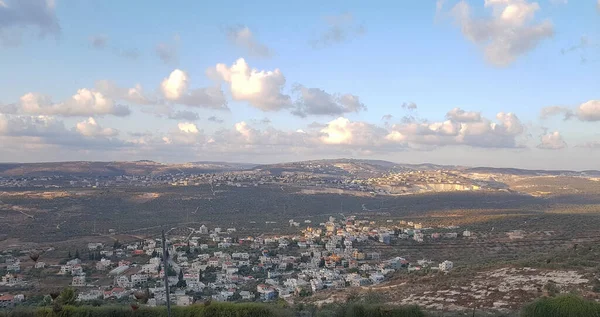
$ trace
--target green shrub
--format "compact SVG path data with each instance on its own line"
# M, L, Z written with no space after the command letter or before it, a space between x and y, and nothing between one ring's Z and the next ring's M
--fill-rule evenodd
M565 295L551 298L542 298L524 307L521 313L521 317L600 317L600 303L593 302L573 295Z
M167 315L166 307L141 307L134 312L130 306L104 306L100 307L86 306L60 306L58 310L51 307L47 307L35 309L31 308L17 308L9 313L7 317L132 317L162 317ZM291 317L296 316L295 311L276 305L253 303L212 303L208 305L200 304L184 307L176 306L172 308L172 317ZM318 311L317 316L356 317L382 317L386 316L399 317L423 317L424 313L416 306L403 307L365 304L359 303L335 304ZM305 311L310 314L314 312Z
M52 307L47 307L35 309L27 308L19 308L12 311L7 315L10 317L129 317L133 316L140 317L158 317L167 316L167 312L166 307L141 307L134 312L130 306L103 306L99 307L85 306L61 306L56 309ZM253 303L213 303L209 305L202 305L202 304L185 307L178 306L172 307L172 317L247 317L290 317L294 315L291 311L272 305Z

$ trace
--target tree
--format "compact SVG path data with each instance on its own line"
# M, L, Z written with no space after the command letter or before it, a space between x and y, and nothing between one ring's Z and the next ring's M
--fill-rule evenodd
M72 259L71 251L69 249L68 255L68 259Z
M113 245L113 249L117 249L121 247L121 245L118 239L116 240L115 240Z
M158 257L158 254L155 249L152 253L152 255L153 259L154 257Z
M63 305L73 305L76 301L77 297L73 288L64 288L59 297L59 303Z
M75 258L78 259L80 258L79 250L76 250L75 254Z
M182 288L186 287L187 285L186 280L185 282L184 277L182 269L180 269L178 277L178 282L176 286Z
M157 268L157 272L159 275L162 270L162 266L160 263Z
M177 276L177 272L173 269L172 265L168 265L166 272L167 272L167 276Z

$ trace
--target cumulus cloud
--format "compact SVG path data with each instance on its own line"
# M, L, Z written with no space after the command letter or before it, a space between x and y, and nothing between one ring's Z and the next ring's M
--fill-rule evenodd
M187 73L179 69L175 69L161 82L160 89L164 97L168 100L181 104L193 107L201 107L226 110L227 108L227 101L223 92L220 86L193 89L191 90L188 89L189 81L189 77Z
M231 130L225 129L215 133L208 143L214 147L223 150L231 145L243 145L244 151L249 150L269 149L276 148L280 151L282 146L290 149L296 147L310 147L319 146L316 138L301 131L282 131L269 126L261 130L253 127L244 120L235 124Z
M320 139L324 144L339 145L352 145L359 146L374 145L386 135L386 130L371 124L363 122L353 122L348 119L343 117L340 117L329 122L325 127L320 130L321 135Z
M541 118L544 119L557 115L563 115L565 120L573 118L576 118L582 121L600 121L600 100L590 100L583 103L574 109L571 109L567 107L555 106L546 107L542 108L540 115Z
M482 117L480 112L466 111L459 108L454 108L446 114L446 118L458 122L477 122L481 121Z
M207 74L213 78L224 81L229 84L230 91L233 99L237 101L246 101L254 107L264 111L277 111L284 108L290 108L292 104L290 96L282 93L286 80L279 68L272 71L260 71L256 69L252 69L242 57L229 67L224 64L217 64L214 69L207 70Z
M542 135L540 138L540 144L537 145L537 148L543 149L554 150L562 149L568 146L567 145L566 143L563 139L561 135L558 131L554 131L554 132Z
M91 137L95 137L99 136L110 137L115 136L119 134L118 130L110 128L103 128L98 124L94 118L90 117L85 121L79 122L76 126L76 131L80 133L81 135Z
M16 114L39 115L46 115L69 116L73 117L80 116L88 117L89 116L100 116L104 115L125 116L130 115L130 109L126 106L116 104L114 100L93 89L81 88L72 97L61 103L53 103L50 96L37 93L28 93L22 96L14 106L4 108L3 110L8 110Z
M461 29L464 36L474 43L482 47L487 61L496 66L502 67L511 64L520 56L532 50L542 41L553 36L554 28L551 22L546 20L539 23L535 21L535 16L540 7L538 3L525 0L484 0L484 7L491 10L491 16L484 18L477 18L472 16L472 8L466 1L462 0L451 9L450 14Z
M187 90L188 81L188 77L186 73L180 69L176 69L171 72L169 76L162 81L161 85L161 89L163 94L166 99L173 100L178 100Z
M361 121L353 121L344 117L339 117L326 123L312 123L304 129L291 128L282 130L258 120L240 121L231 126L226 127L206 135L194 121L183 118L173 125L171 130L166 132L144 133L130 133L126 141L117 138L118 131L100 126L96 119L90 118L77 124L71 129L65 128L64 123L52 117L40 116L0 115L0 140L3 144L20 142L42 146L50 144L58 144L74 149L93 148L126 152L136 156L169 157L175 159L181 155L194 156L200 153L211 153L211 155L242 155L249 158L259 155L271 155L284 152L299 155L363 155L373 153L381 153L388 154L409 149L419 150L458 145L485 148L521 148L520 141L526 129L515 114L500 112L493 121L483 117L477 122L460 122L449 119L437 122L413 122L382 126ZM214 117L207 120L218 122L222 119Z
M178 127L179 131L185 133L198 134L199 132L198 128L197 127L194 123L186 122L181 122L183 123L178 123Z
M34 116L12 115L6 115L0 114L0 135L4 136L21 137L40 137L53 138L63 136L68 133L63 122L53 117L47 116Z
M424 123L405 123L393 125L386 137L388 141L405 144L411 147L430 146L464 145L476 147L509 148L520 147L517 138L523 134L525 127L514 113L499 112L496 117L497 123L482 117L479 121L464 121L460 116L457 120L451 119L442 122Z
M359 97L351 94L334 95L330 94L319 88L308 88L301 85L297 85L294 90L299 93L299 98L295 103L296 108L292 113L299 116L304 117L308 115L323 115L338 116L347 113L355 112L356 113L363 110L366 110L366 106L361 102Z
M600 121L600 100L590 100L580 105L577 109L576 114L579 119L583 121Z
M269 57L273 55L272 50L264 44L259 42L255 37L251 30L246 26L235 26L237 27L232 27L227 30L227 35L229 39L233 43L237 46L242 48L246 51L248 55L258 57Z
M88 121L84 121L84 126L78 125L70 130L66 128L64 122L54 117L46 116L0 115L0 141L3 145L3 149L17 148L20 153L25 153L30 150L42 150L50 148L54 148L55 152L61 152L65 150L86 151L95 149L98 150L113 150L125 146L125 142L115 138L116 134L116 130L106 129L96 126Z
M354 17L350 12L335 16L328 16L323 19L327 25L327 28L319 35L317 39L312 40L310 43L314 48L321 48L349 41L364 34L365 33L365 29L364 25L356 23Z
M123 88L118 86L115 82L107 80L100 80L95 83L95 89L103 94L112 98L116 100L123 100L132 103L142 105L146 105L155 104L158 102L155 97L148 96L141 85L137 83L134 87L128 88Z
M5 0L0 3L0 46L16 46L20 44L24 29L36 28L40 37L44 37L50 34L58 35L61 29L59 23L55 10L55 0Z

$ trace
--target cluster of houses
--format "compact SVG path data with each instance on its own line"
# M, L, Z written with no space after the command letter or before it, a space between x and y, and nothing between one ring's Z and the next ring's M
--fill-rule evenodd
M129 297L136 291L146 287L150 295L149 305L161 305L167 301L163 282L165 274L172 290L171 299L176 305L187 305L195 299L189 294L197 294L215 301L246 300L268 301L278 298L290 300L297 296L306 296L323 290L365 286L382 283L389 275L397 270L405 269L412 271L428 268L445 272L452 270L453 262L445 261L436 266L430 261L422 260L412 263L401 257L382 260L379 252L369 250L367 241L371 240L389 244L391 237L398 238L398 227L373 226L373 222L349 217L339 222L332 216L329 221L301 230L300 234L233 238L236 228L209 228L203 225L189 236L171 237L167 242L169 247L168 270L163 265L161 241L152 239L129 244L124 249L132 255L149 255L147 262L134 264L123 260L117 262L110 259L116 254L102 253L107 256L96 262L95 266L98 271L103 271L115 281L110 287L81 289L78 300L105 299ZM415 232L420 232L422 224L402 221L402 225L411 226ZM81 275L74 275L72 286L85 286L80 283ZM105 246L90 244L89 249L100 249ZM297 226L298 222L290 220L290 226ZM64 266L72 265L76 267L77 263L68 263Z
M56 274L71 278L71 286L78 289L78 301L132 299L135 292L145 291L149 296L148 305L161 305L166 304L165 277L171 289L170 298L175 305L189 305L198 299L220 301L268 301L280 298L291 301L296 297L304 297L323 290L374 285L384 282L389 275L398 270L418 271L425 268L447 272L453 269L452 261L444 261L438 264L427 260L420 260L413 263L402 257L383 259L377 247L410 234L412 238L426 230L421 223L403 222L398 225L381 225L369 220L359 220L351 216L340 220L330 217L328 221L312 226L311 222L303 221L308 226L294 234L273 236L257 236L239 237L235 228L209 228L204 225L188 234L180 236L167 235L167 256L163 257L162 239L146 239L120 246L106 246L101 243L88 243L89 251L101 256L100 260L83 261L76 257L57 267ZM1 278L4 285L15 285L22 282L18 258L5 261L12 271ZM431 233L431 238L457 238L456 234L446 232L437 236ZM290 225L297 228L300 223L291 219ZM37 262L36 267L44 268L45 263Z

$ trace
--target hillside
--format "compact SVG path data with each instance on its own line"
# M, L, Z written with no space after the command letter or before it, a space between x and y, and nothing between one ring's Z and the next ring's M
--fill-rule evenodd
M315 160L260 165L248 163L238 163L203 161L178 164L165 164L147 160L114 162L81 161L61 162L29 163L0 163L0 177L64 176L84 176L105 177L127 175L158 175L184 173L189 174L226 172L231 171L255 171L266 172L273 175L280 175L284 173L310 173L320 175L328 175L338 177L357 177L361 178L380 177L385 174L412 171L452 170L467 174L489 174L519 176L567 176L600 177L600 171L596 170L579 171L555 170L532 170L508 168L476 167L472 168L460 166L429 164L403 164L380 160L348 159L337 159Z
M84 161L62 162L34 163L0 163L0 176L6 177L29 176L63 176L67 175L74 176L90 176L101 177L127 175L158 175L172 173L196 173L219 172L245 169L255 166L251 164L245 164L214 162L197 162L181 164L164 164L152 161L142 160L144 161L122 162L96 162Z

